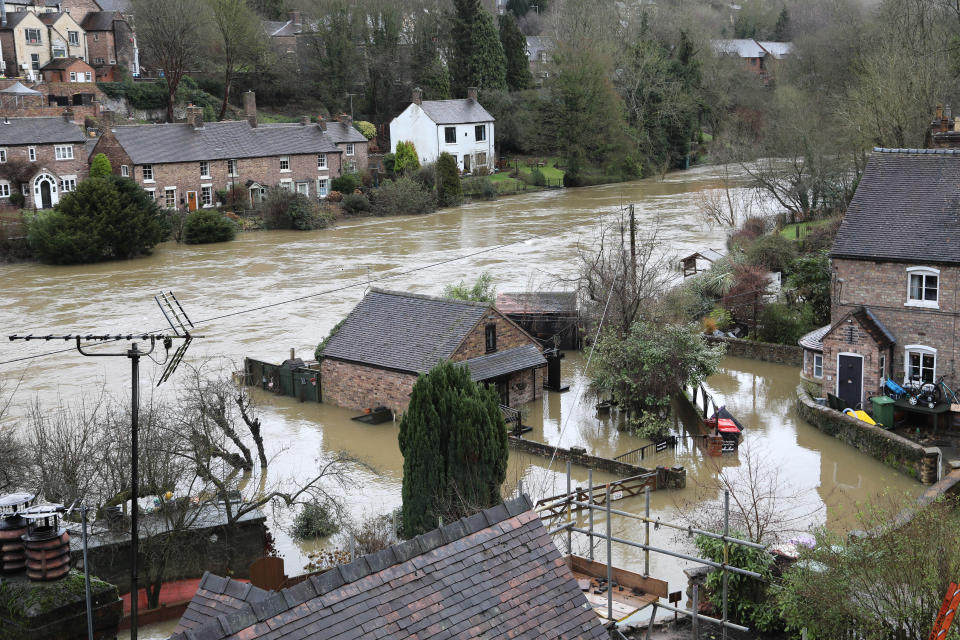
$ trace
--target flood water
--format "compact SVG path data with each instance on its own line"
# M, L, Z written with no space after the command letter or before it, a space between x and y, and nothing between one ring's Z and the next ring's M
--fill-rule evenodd
M329 329L352 309L369 285L437 295L445 285L490 272L499 291L564 288L560 280L574 276L577 242L590 242L602 218L633 202L641 229L660 224L660 237L676 257L723 244L724 230L706 226L695 211L695 192L711 185L712 169L702 168L654 180L524 195L447 210L429 216L352 220L323 231L248 233L229 243L203 246L161 245L150 258L66 268L28 264L0 266L0 328L3 334L112 333L164 329L165 322L152 297L160 290L173 290L205 338L195 341L186 359L227 358L238 366L244 355L279 363L293 347L306 359ZM796 368L727 357L707 387L747 426L745 444L779 473L781 482L800 497L792 508L809 518L809 526L850 527L852 504L885 489L917 495L920 485L800 421L793 413L794 389L799 380ZM307 477L323 455L342 449L362 458L376 471L358 470L343 495L354 517L386 513L399 506L402 465L395 424L365 425L350 421L355 412L257 392L268 450L277 455L272 467L291 477ZM613 456L647 444L595 415L595 398L583 391L585 356L571 352L563 362L563 381L572 387L566 394L551 393L525 408L525 422L535 429L525 437L562 446L580 445L596 455ZM130 369L127 358L87 358L70 349L42 357L0 365L0 377L21 382L14 403L21 408L38 396L43 403L68 402L103 386L121 399L129 394ZM706 459L698 452L683 448L643 462L685 466L689 472L687 490L653 492L652 513L668 519L723 467L735 476L744 465L737 458ZM511 451L505 495L522 486L535 500L565 490L565 464ZM290 576L300 572L307 553L321 543L297 544L285 533L289 515L271 515L269 520ZM671 592L685 588L684 563L653 554L650 574L668 581ZM63 343L12 343L0 342L0 362L66 349ZM642 551L613 545L615 564L642 572ZM642 541L643 529L635 520L613 517L614 535ZM653 545L690 550L688 544L665 529L652 532ZM144 359L141 376L145 393L160 370ZM644 508L642 497L617 502L617 508L639 513ZM573 483L586 486L587 470L573 467ZM165 637L172 625L154 628L152 637ZM176 393L176 380L159 389L161 394ZM585 541L574 539L574 550L586 554ZM613 479L604 473L594 473L595 483Z

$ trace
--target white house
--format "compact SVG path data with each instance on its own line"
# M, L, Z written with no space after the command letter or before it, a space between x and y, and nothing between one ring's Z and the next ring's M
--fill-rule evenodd
M436 161L442 151L454 155L461 170L468 173L479 167L493 167L495 163L494 138L494 118L477 102L477 89L469 88L467 99L444 100L431 101L422 99L421 89L413 89L413 102L390 123L391 152L395 152L398 141L413 141L422 164Z

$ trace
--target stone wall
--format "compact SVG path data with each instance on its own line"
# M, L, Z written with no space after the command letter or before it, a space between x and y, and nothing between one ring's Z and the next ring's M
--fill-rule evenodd
M407 408L412 390L417 378L414 374L398 372L330 358L324 358L321 364L322 401L346 408L360 410L383 406L401 414Z
M802 419L824 432L852 446L889 466L926 484L937 483L937 467L940 456L940 449L924 447L905 438L880 427L871 425L814 402L802 385L798 385L796 392L797 396L796 412Z
M710 336L706 339L712 344L720 343L726 345L726 355L801 367L803 362L802 349L797 345L788 345L753 341L735 338Z

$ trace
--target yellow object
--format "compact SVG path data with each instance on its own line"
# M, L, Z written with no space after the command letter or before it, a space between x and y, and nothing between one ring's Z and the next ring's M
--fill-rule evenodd
M858 419L872 425L876 426L877 423L863 410L853 410L848 408L844 410L845 414Z
M172 491L168 491L164 496L166 500L171 500L173 496L173 495Z

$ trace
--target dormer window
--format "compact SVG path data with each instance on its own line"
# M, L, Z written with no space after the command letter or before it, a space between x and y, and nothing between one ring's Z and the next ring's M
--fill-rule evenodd
M485 338L486 352L489 353L495 352L497 348L496 324L488 324L485 328Z
M939 270L927 267L909 267L907 271L908 290L906 306L915 306L933 308L938 308Z

